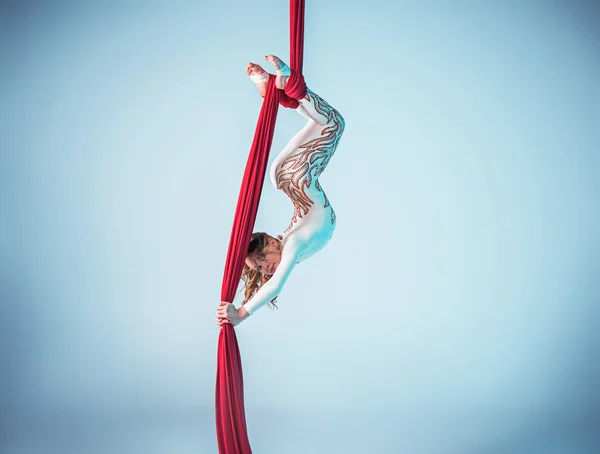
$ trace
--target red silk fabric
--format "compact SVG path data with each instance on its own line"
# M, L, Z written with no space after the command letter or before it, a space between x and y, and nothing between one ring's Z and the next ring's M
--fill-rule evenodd
M276 122L279 102L286 107L297 108L299 99L306 95L306 86L301 74L303 54L304 12L304 0L290 0L291 39L290 48L292 74L286 86L286 93L275 88L275 77L269 77L267 93L264 99L246 166L239 194L225 265L221 294L221 301L232 302L238 287L257 213ZM217 441L220 454L252 454L248 436L245 415L241 357L234 328L229 324L223 324L219 335L217 357L216 397L215 401Z
M302 75L303 63L305 3L304 0L290 0L290 66L292 73L285 87L285 93L281 93L280 98L280 103L283 107L296 109L299 105L298 100L303 98L306 94L306 84Z
M270 77L267 93L263 102L253 142L248 159L240 191L232 229L222 285L221 301L232 302L239 283L257 212L276 121L280 91L275 86L275 77ZM219 454L250 454L251 450L247 433L244 405L242 365L239 349L234 329L231 324L223 324L219 334L217 360L216 399L216 423Z
M296 109L299 105L298 100L303 98L306 94L306 84L303 75L295 69L291 69L291 75L288 80L285 88L285 92L280 91L280 103L283 107Z

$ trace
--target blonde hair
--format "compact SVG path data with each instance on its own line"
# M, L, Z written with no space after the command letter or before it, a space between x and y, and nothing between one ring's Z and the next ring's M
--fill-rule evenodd
M244 283L244 286L242 290L245 290L244 298L242 305L246 303L257 293L261 286L265 284L271 277L271 276L263 274L249 267L245 263L241 277ZM272 237L264 232L257 232L252 235L248 253L256 252L260 253ZM271 304L272 308L277 308L276 301L278 297L274 297L267 305Z

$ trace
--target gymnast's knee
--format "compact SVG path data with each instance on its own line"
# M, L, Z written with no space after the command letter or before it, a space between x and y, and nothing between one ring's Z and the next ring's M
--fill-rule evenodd
M340 134L344 131L345 127L345 121L344 119L338 111L334 109L333 114L331 117L330 124L337 126Z

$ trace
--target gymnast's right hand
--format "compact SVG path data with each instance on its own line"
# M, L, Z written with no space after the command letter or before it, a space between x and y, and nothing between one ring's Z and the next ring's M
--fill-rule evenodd
M217 317L217 324L222 327L223 323L229 323L233 326L236 326L250 316L244 308L236 309L234 305L230 303L224 301L218 306L216 315Z
M221 307L224 303L222 302L219 306L216 313L216 321L217 325L221 327L224 323L230 323L229 321L224 315L221 311Z

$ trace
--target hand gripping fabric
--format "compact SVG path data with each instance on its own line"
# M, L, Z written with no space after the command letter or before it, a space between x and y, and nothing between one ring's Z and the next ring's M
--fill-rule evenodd
M222 282L221 301L232 302L239 283L257 212L275 127L279 103L286 107L297 108L299 99L306 95L306 87L302 74L304 26L304 0L290 0L290 50L292 74L288 80L285 92L276 88L274 75L269 78L267 93L264 99L246 166L235 213ZM252 454L248 436L245 415L241 358L234 328L229 324L223 324L218 339L215 409L218 448L220 454Z

